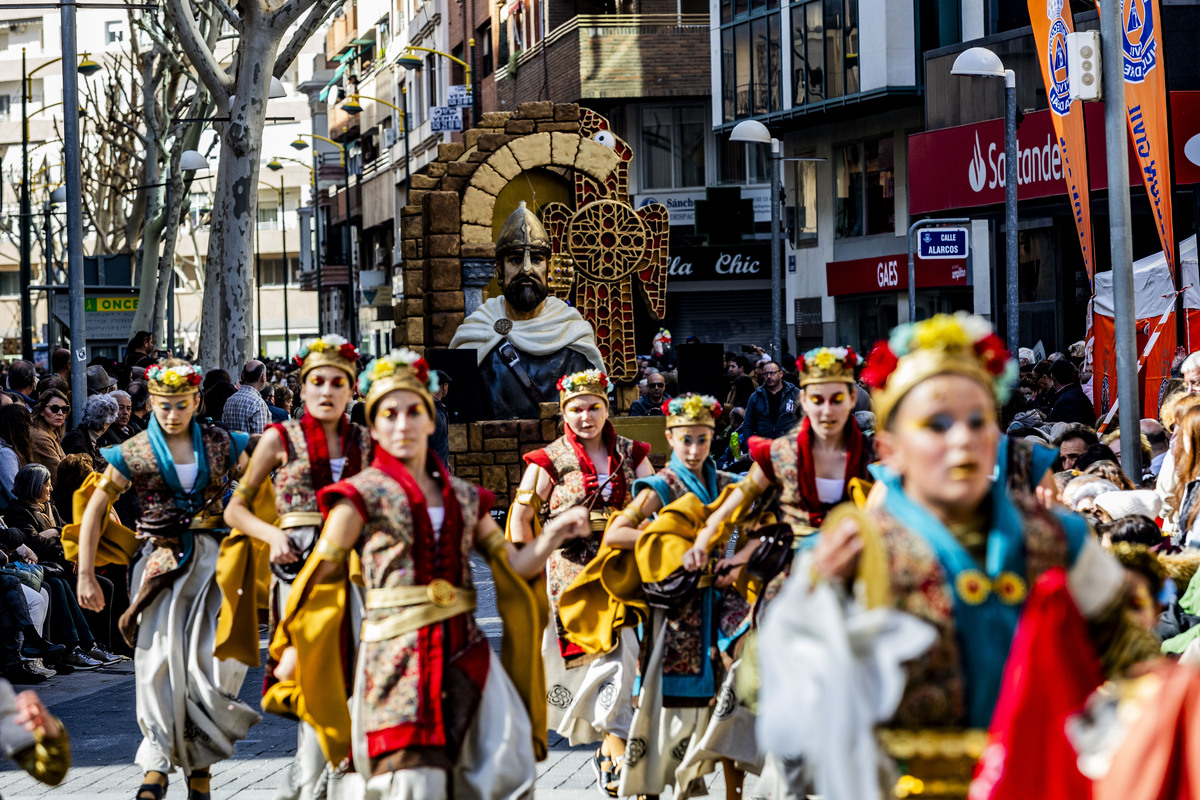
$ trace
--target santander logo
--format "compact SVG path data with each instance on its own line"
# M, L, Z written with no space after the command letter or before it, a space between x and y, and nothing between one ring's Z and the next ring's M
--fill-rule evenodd
M970 185L973 192L977 193L982 191L987 181L987 166L982 155L982 150L979 139L978 132L976 132L974 153L969 165L968 176Z

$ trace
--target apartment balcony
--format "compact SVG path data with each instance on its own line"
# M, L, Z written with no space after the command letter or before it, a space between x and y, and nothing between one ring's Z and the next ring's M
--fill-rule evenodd
M335 57L343 54L353 46L353 40L358 36L357 21L357 3L352 0L343 4L343 14L333 19L327 32L325 54L327 59L331 60Z
M548 96L561 101L575 100L692 97L711 93L709 16L704 14L616 14L608 15L578 15L556 28L543 40L519 55L514 76L508 63L496 69L497 92L507 107Z
M347 287L349 283L349 267L342 265L322 265L320 269L322 280L322 288L331 287ZM316 291L318 269L300 271L300 291Z
M341 103L327 109L327 137L339 141L357 138L361 131L361 114L352 114L344 110Z

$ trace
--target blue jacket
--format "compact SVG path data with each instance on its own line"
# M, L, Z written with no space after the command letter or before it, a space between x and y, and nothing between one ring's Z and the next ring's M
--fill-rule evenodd
M739 430L743 442L747 442L750 436L760 436L768 438L777 438L790 430L797 422L799 410L799 387L783 380L782 384L779 416L773 424L769 417L769 409L766 385L762 386L755 390L747 403L744 423Z

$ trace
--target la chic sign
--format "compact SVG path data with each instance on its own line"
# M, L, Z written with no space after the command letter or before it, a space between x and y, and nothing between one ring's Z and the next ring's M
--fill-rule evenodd
M672 247L668 259L669 281L736 280L770 279L770 247L744 244L730 247Z

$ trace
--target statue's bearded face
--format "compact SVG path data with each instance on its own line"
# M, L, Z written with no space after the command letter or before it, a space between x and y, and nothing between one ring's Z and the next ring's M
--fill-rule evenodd
M505 299L516 311L529 312L537 308L547 297L548 258L544 252L528 248L510 251L503 256L501 261L502 281Z

